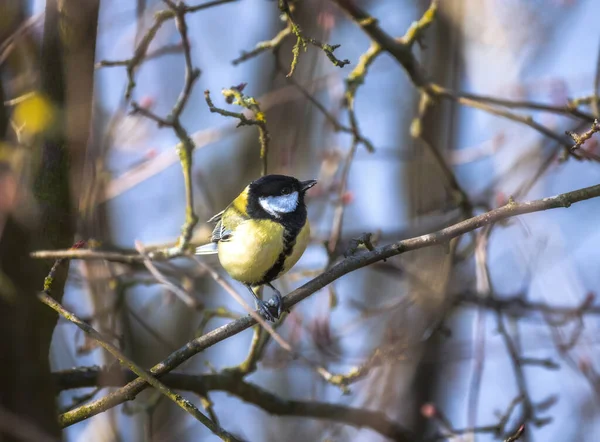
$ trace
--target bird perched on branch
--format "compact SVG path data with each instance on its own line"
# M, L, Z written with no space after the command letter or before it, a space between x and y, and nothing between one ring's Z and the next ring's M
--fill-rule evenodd
M281 175L267 175L250 183L242 192L226 209L212 217L208 222L216 222L211 239L211 243L196 248L196 255L218 254L221 265L232 278L243 283L250 291L254 297L258 308L269 321L275 321L283 312L283 302L281 294L271 283L291 269L303 254L309 241L310 230L304 198L306 191L316 184L316 180L300 181L293 177ZM269 286L276 294L267 304L261 300L255 290L264 285Z

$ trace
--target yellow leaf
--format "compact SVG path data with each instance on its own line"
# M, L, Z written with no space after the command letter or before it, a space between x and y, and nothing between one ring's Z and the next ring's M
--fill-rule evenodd
M52 123L54 119L54 110L49 100L40 93L35 92L18 104L15 108L13 115L13 119L17 127L25 133L33 135L45 131Z

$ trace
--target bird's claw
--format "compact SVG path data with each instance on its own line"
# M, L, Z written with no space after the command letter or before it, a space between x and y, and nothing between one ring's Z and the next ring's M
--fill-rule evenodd
M277 318L278 318L282 315L284 306L283 299L282 295L278 292L276 292L274 296L268 301L268 304L274 308L276 308L277 314Z
M270 322L275 322L276 320L279 316L279 309L277 309L278 314L277 314L276 318L271 311L271 307L266 303L260 300L256 300L256 304L257 308L261 313L264 318ZM269 304L271 303L269 300Z
M272 322L276 322L276 320L282 316L284 304L283 303L283 298L280 293L276 293L269 301L265 302L261 300L256 300L256 304L257 308L268 321Z

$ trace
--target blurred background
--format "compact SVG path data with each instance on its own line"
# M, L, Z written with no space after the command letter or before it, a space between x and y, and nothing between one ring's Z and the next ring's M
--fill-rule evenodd
M286 295L343 258L365 232L377 246L428 233L515 200L527 202L599 183L598 140L592 137L573 154L565 153L573 141L564 131L585 133L598 115L600 0L445 0L434 12L429 1L371 0L302 0L286 3L304 36L335 45L335 57L351 63L337 68L320 47L308 43L289 78L295 35L278 34L290 24L274 0L205 1L190 0L188 6L207 5L185 13L192 66L201 70L178 121L194 142L191 179L197 223L190 244L207 243L212 226L205 221L221 210L252 180L262 175L257 126L237 126L240 120L210 112L203 91L209 90L215 106L256 118L255 112L227 102L220 90L243 84L243 95L257 99L269 130L268 172L320 180L307 197L313 240L298 265L274 284ZM371 424L354 425L345 413L316 416L296 408L280 417L259 399L222 390L180 393L236 436L251 441L387 441L392 423L413 431L416 440L489 441L499 440L554 441L596 441L600 430L600 363L598 353L600 201L591 199L568 208L531 214L477 230L445 245L413 251L348 274L296 305L276 330L302 358L293 357L258 329L246 330L192 357L174 371L194 375L219 374L244 362L254 338L265 341L256 367L243 380L284 400L336 405L380 412L387 418L376 431ZM125 382L114 358L69 321L56 319L35 297L54 261L30 257L31 251L68 249L77 240L88 240L88 247L135 255L137 241L149 250L175 245L186 219L186 190L177 148L182 138L170 127L162 127L146 114L167 118L174 109L186 82L186 47L177 28L168 2L100 0L0 0L0 130L0 315L2 375L0 428L8 434L28 426L9 418L11 410L66 441L211 441L219 438L155 390L147 389L134 400L60 430L54 416L106 395ZM155 274L140 262L129 264L104 260L74 260L55 275L53 296L107 337L137 364L149 369L190 340L246 314L214 276L214 269L250 303L243 286L227 277L215 258L185 256L155 263ZM422 69L415 74L386 47L376 52L360 84L355 80L372 42L367 32L375 26L412 55ZM82 389L67 379L85 371L98 374ZM323 379L316 366L342 376L341 386ZM422 20L415 40L406 33L412 23L435 13L433 21ZM16 292L30 294L16 307L9 307ZM438 87L425 99L422 79ZM265 40L275 48L248 54ZM377 19L376 24L360 20L361 9ZM31 433L17 440L43 440Z

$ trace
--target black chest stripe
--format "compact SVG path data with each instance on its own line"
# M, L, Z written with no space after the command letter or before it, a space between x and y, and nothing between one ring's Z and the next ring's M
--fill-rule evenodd
M276 261L272 267L266 272L262 279L257 285L262 285L270 282L276 278L283 269L286 258L292 254L296 241L298 235L304 226L304 224L300 225L296 223L285 225L283 236L283 248Z

